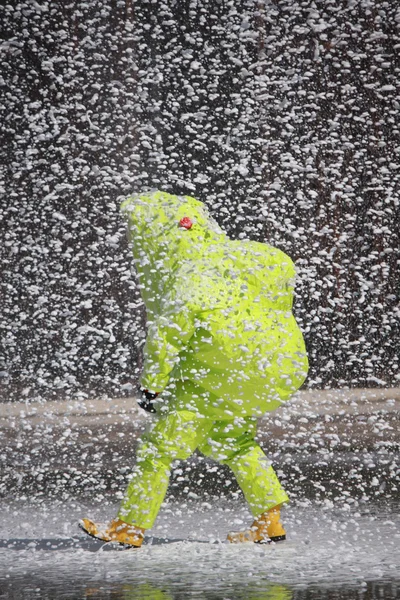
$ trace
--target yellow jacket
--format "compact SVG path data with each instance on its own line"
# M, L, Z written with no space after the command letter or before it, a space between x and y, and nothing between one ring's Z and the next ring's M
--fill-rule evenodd
M274 409L300 387L307 375L308 363L303 337L292 313L295 270L292 260L280 250L259 242L230 240L211 217L203 203L188 196L180 197L157 191L128 198L121 206L127 216L135 263L147 312L148 335L144 350L144 369L141 379L142 386L150 391L161 392L172 378L192 381L219 397L242 406L247 414L259 414Z

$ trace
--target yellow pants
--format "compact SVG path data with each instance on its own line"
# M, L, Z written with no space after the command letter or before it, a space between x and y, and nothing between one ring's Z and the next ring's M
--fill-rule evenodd
M245 496L254 518L275 506L289 500L267 458L255 440L257 421L255 417L234 417L218 420L204 416L196 410L187 410L177 406L169 412L157 418L148 432L143 437L139 445L135 469L117 517L128 523L147 529L152 527L156 518L167 491L172 460L188 458L197 448L205 455L231 468Z

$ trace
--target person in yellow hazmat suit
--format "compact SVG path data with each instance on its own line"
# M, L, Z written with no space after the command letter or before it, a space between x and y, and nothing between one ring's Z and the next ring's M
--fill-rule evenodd
M308 362L303 337L292 313L295 272L292 260L280 250L263 243L231 240L211 217L203 203L193 198L156 191L131 197L122 203L122 211L127 217L135 264L147 315L147 337L144 349L144 365L141 381L142 398L139 404L157 416L139 446L135 470L116 518L104 526L85 518L79 523L87 533L106 541L115 541L132 546L141 546L146 531L153 526L167 490L171 465L174 460L188 458L196 449L232 469L254 516L253 525L246 531L230 533L227 538L232 542L280 541L285 539L285 531L280 520L280 507L289 500L265 454L255 440L257 417L277 408L299 388L307 376Z

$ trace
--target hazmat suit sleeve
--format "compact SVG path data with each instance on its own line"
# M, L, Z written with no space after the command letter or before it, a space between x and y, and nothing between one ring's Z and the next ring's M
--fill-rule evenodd
M194 332L194 314L187 307L167 302L160 313L154 317L153 321L148 322L148 333L144 350L144 369L141 378L141 386L152 392L162 392L168 383L172 371L179 362L179 354L187 347L188 343Z

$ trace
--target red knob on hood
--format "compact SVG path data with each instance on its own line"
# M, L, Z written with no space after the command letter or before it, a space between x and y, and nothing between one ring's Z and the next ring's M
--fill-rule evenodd
M183 217L179 222L179 226L189 230L190 229L191 229L193 225L193 221L188 217Z

